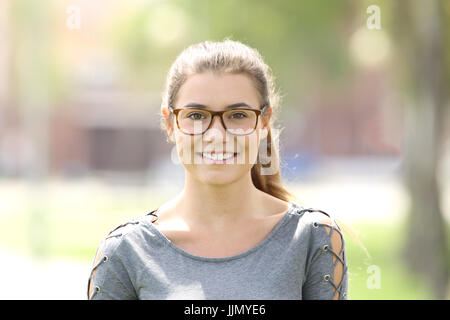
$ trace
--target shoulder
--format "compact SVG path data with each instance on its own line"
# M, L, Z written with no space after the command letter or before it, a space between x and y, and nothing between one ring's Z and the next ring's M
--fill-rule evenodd
M291 202L292 206L292 214L300 218L302 223L308 225L313 228L316 228L320 226L327 228L333 227L338 228L339 226L334 217L331 213L322 210L318 208L308 207L302 206L295 202Z
M107 252L111 256L117 252L120 246L121 246L125 243L135 243L139 241L142 237L142 232L144 228L145 220L151 221L150 215L153 211L152 212L142 215L120 224L116 226L106 233L101 242L99 246L99 251Z
M134 221L131 221L124 223L117 226L111 230L104 236L99 245L95 254L88 283L88 299L92 299L100 290L100 286L104 283L106 275L106 269L100 266L106 265L110 268L112 264L116 267L121 264L117 262L121 260L116 253L118 248L121 244L125 235L128 233L133 232L133 226L138 224ZM100 274L97 274L99 270Z
M298 205L297 203L294 203L294 207L293 214L299 218L299 225L300 225L309 232L312 240L320 238L325 238L327 237L331 239L331 241L335 247L341 247L344 240L343 237L340 225L338 223L336 218L330 213L317 208L310 208Z

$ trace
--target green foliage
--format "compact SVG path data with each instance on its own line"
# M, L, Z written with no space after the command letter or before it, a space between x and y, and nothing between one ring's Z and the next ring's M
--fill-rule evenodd
M308 87L304 88L298 83L308 83L310 70L318 70L331 82L337 83L351 71L347 52L346 27L344 17L352 2L324 1L234 1L226 1L192 0L190 1L173 1L145 3L118 17L112 17L111 39L117 51L134 76L145 75L141 80L156 76L154 71L165 73L177 54L188 45L205 40L221 41L225 38L241 41L259 50L273 71L282 90L290 93L289 99L293 101L308 92ZM168 29L178 27L182 35L177 38ZM173 38L173 41L161 41L165 37ZM166 66L164 70L157 66Z
M401 259L402 248L406 233L406 222L401 221L388 224L386 223L359 223L351 226L357 231L369 253L370 257L351 239L346 238L346 251L348 260L349 272L349 299L377 300L384 299L398 299L402 300L415 299L433 299L431 288L429 288L424 280L411 273ZM370 277L375 274L371 272L370 265L379 268L380 284L379 288L370 286Z

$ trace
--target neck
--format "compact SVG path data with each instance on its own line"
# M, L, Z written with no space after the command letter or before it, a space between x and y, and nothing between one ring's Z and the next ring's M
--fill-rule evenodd
M216 224L231 223L254 214L258 209L261 204L262 196L263 192L257 189L254 185L249 174L238 180L223 185L211 184L207 184L194 178L187 173L185 181L185 186L179 197L177 205L180 211L186 219L204 224L212 225Z

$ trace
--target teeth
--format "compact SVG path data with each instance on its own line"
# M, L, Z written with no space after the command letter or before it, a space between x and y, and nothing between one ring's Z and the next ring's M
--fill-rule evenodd
M228 159L233 157L235 155L232 153L227 153L223 154L221 153L219 154L203 153L203 157L213 160L219 160L219 161Z

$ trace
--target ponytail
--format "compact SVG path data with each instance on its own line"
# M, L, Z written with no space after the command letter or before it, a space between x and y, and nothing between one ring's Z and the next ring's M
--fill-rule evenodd
M262 143L262 148L266 147L268 149L263 153L259 152L258 154L257 161L251 170L252 181L256 188L277 198L286 201L297 201L297 197L290 192L283 186L280 171L280 162L279 151L277 150L272 142L272 131L269 126L267 138L267 143ZM261 155L267 153L267 157Z

